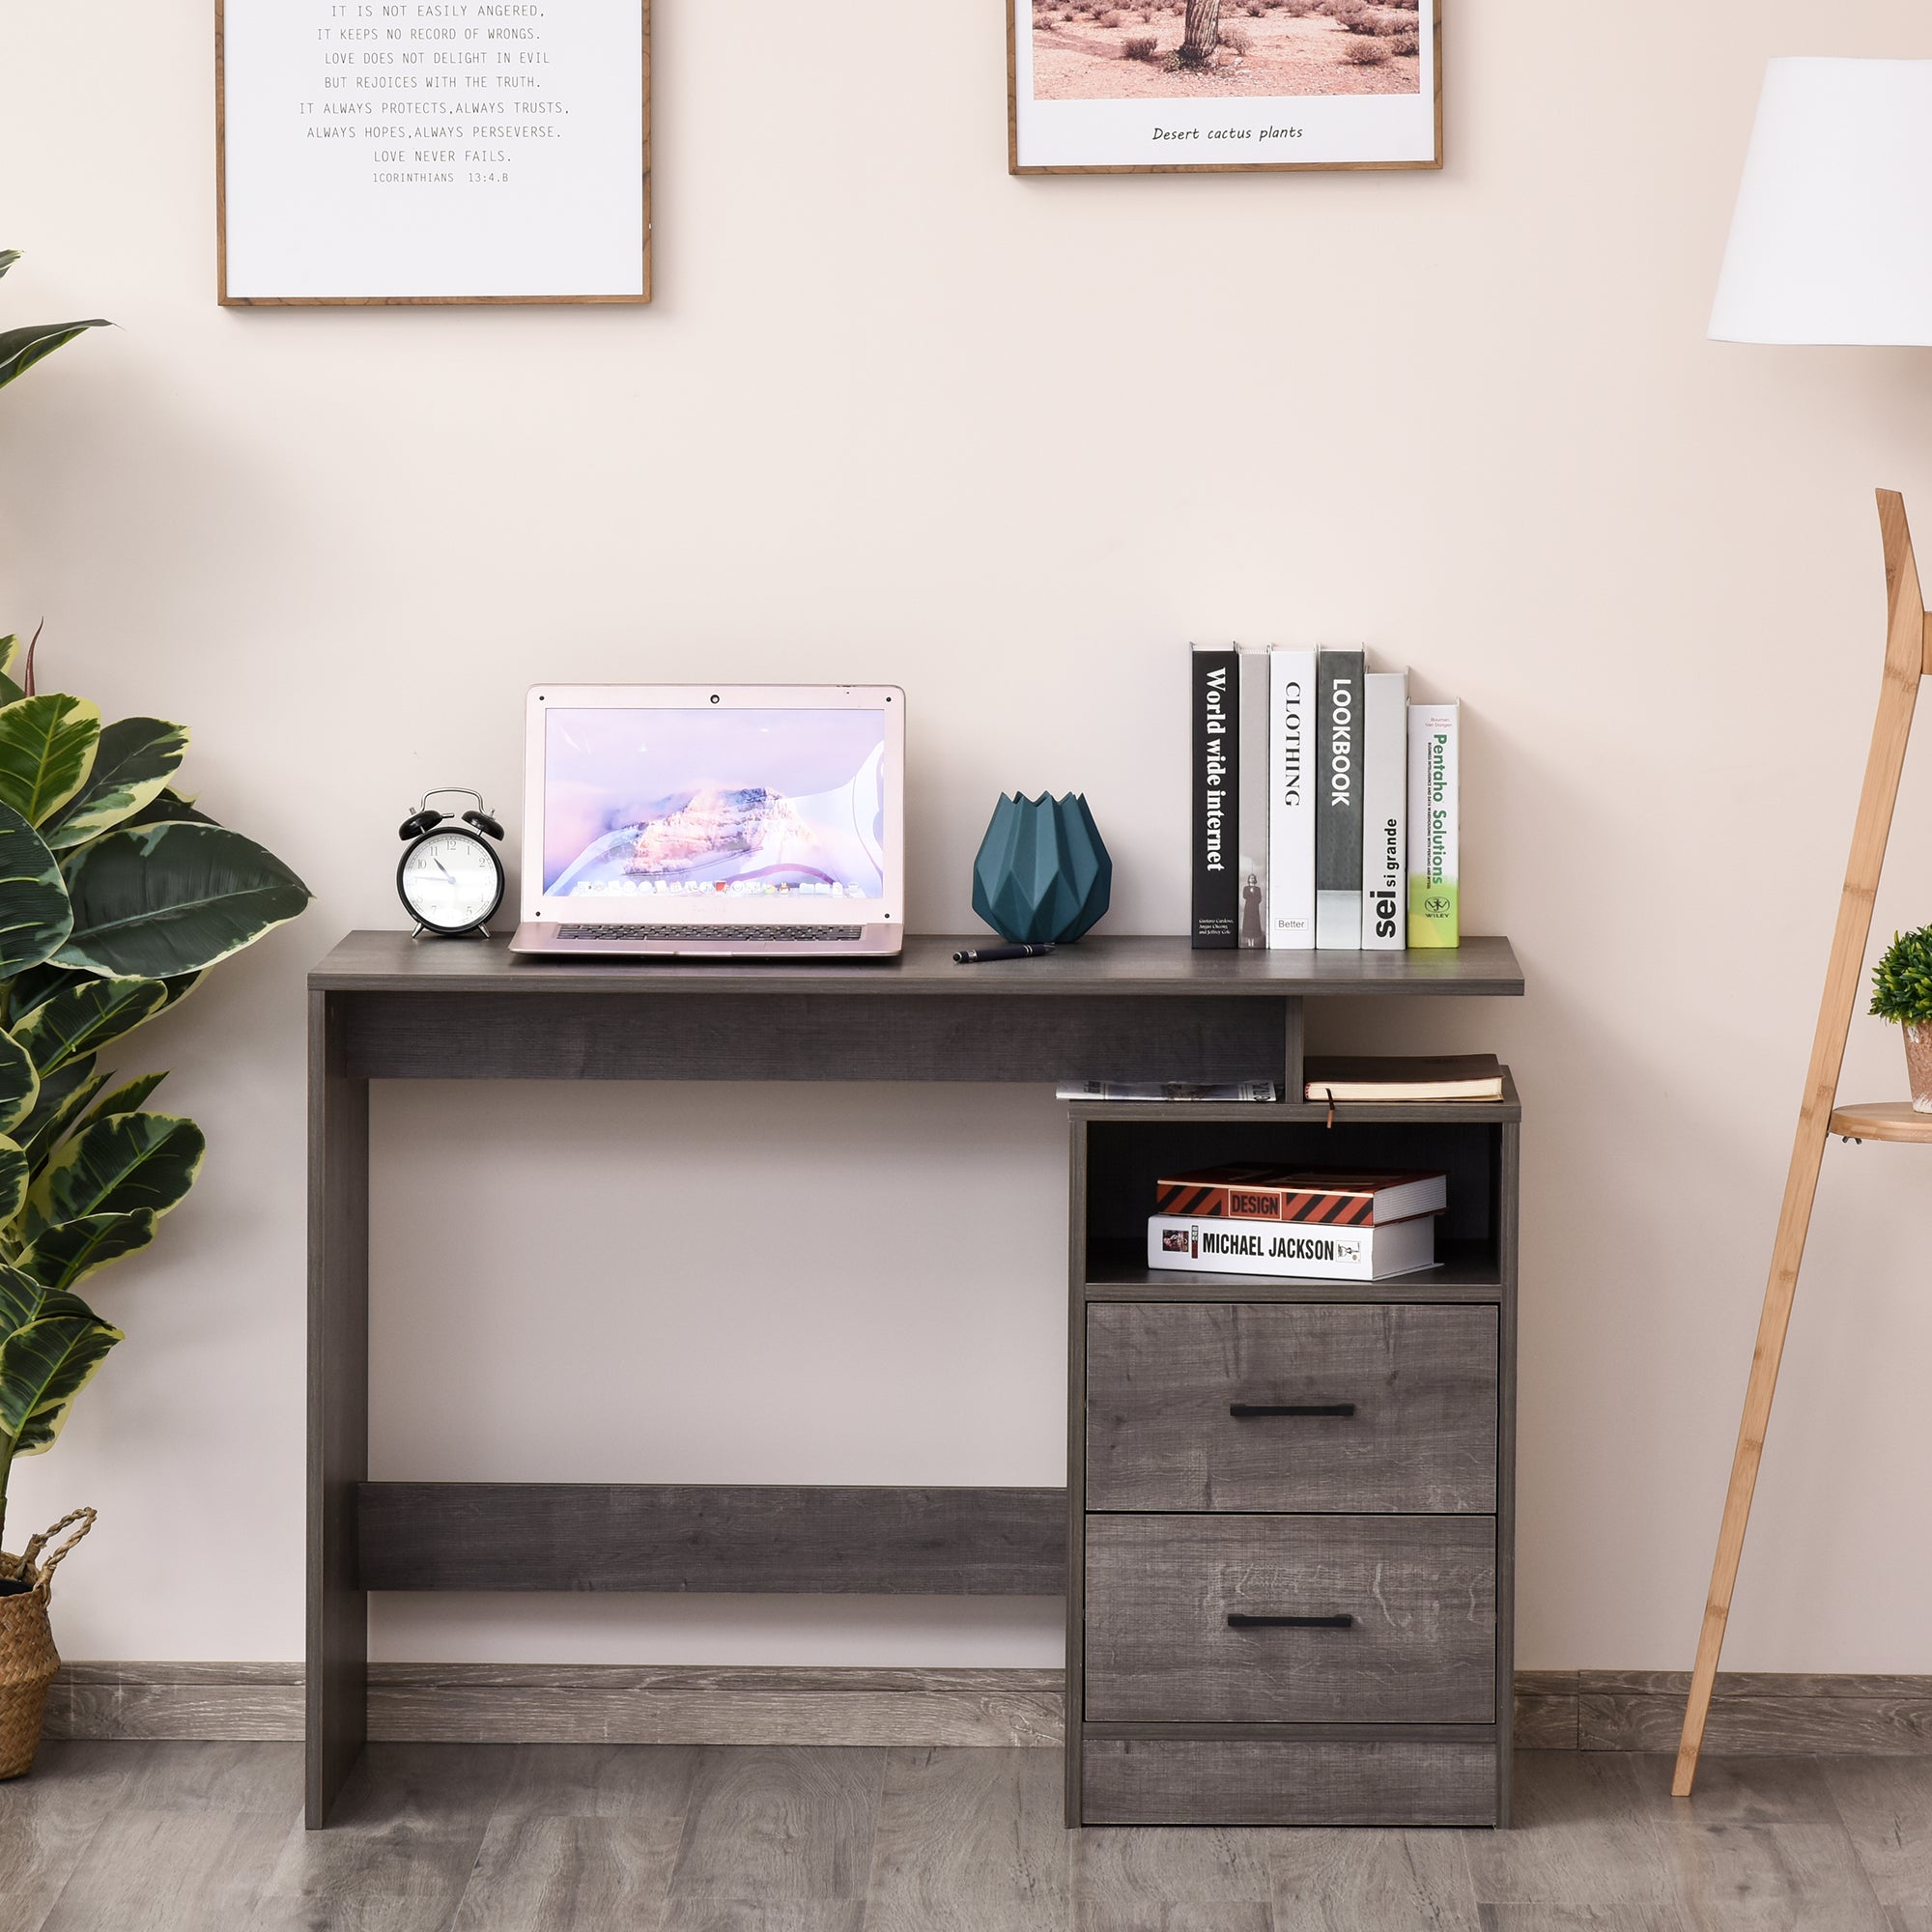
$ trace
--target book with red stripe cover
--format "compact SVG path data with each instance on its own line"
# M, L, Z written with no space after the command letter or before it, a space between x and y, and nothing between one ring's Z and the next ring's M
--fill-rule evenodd
M1271 1221L1351 1227L1379 1226L1446 1208L1446 1175L1438 1171L1369 1171L1349 1173L1255 1165L1230 1165L1192 1171L1161 1179L1156 1183L1157 1210L1161 1215Z

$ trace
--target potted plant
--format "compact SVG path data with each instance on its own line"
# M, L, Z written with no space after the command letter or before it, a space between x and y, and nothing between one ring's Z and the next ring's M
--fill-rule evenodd
M146 1074L111 1089L101 1050L186 996L209 969L298 913L311 895L298 877L260 845L217 824L172 786L188 733L167 721L138 717L106 724L85 699L34 690L33 651L0 638L0 1778L31 1768L46 1689L58 1665L46 1610L52 1570L94 1520L81 1509L10 1556L4 1553L7 1484L14 1459L50 1448L77 1397L122 1336L74 1292L95 1270L144 1247L195 1180L205 1140L193 1122L145 1107L164 1074ZM0 386L88 327L92 322L0 331ZM51 1536L72 1526L68 1543L49 1548ZM0 274L18 257L0 250Z
M1871 1014L1902 1025L1913 1105L1917 1111L1932 1113L1932 924L1895 936L1874 970Z

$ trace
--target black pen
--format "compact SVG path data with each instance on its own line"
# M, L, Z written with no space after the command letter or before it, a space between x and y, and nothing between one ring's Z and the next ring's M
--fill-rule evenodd
M1032 957L1051 953L1055 949L1055 942L1017 944L958 951L952 955L955 963L978 963Z

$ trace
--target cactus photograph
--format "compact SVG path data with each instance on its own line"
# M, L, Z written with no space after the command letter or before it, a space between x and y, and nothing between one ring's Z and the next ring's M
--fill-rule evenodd
M1422 86L1420 0L1138 0L1126 6L1108 0L1020 0L1030 10L1033 97L1038 100L1418 94Z

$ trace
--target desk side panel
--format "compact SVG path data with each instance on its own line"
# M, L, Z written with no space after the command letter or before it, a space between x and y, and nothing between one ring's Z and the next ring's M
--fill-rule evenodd
M1516 1455L1518 1399L1520 1125L1512 1123L1502 1126L1497 1215L1503 1281L1499 1357L1497 1603L1497 1669L1498 1675L1496 1823L1507 1827L1512 1817L1513 1782L1517 1500Z
M1085 1661L1084 1656L1085 1579L1084 1542L1086 1500L1086 1358L1088 1254L1087 1216L1088 1156L1091 1122L1075 1114L1069 1121L1069 1234L1066 1600L1065 1667L1065 1825L1073 1830L1082 1820Z
M305 1807L309 1830L321 1827L366 1740L367 1601L356 1573L355 1488L368 1474L368 1084L346 1071L341 1024L342 995L311 993L309 1014L308 1176L307 1464Z

